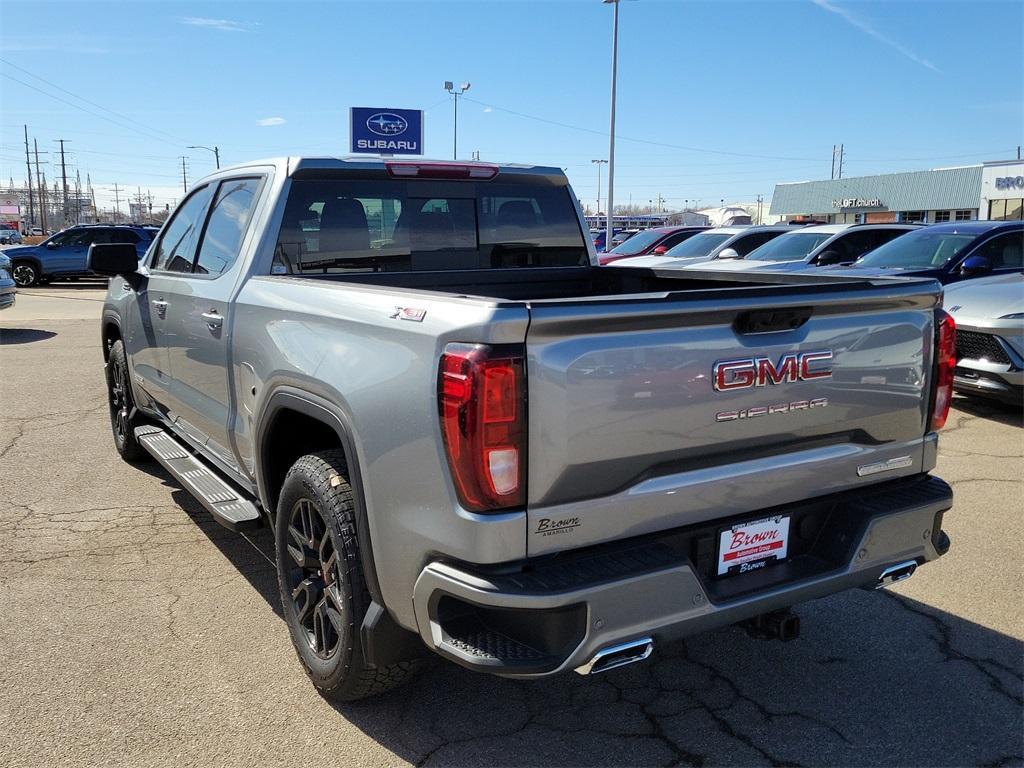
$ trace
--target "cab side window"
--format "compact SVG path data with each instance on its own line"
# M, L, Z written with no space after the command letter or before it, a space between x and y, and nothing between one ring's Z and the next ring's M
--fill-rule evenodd
M151 264L153 270L184 273L191 273L198 239L207 208L213 193L213 186L207 185L195 191L181 204L164 230L158 244L155 249Z
M261 179L257 178L229 179L221 183L204 232L194 270L198 274L216 277L230 268L239 255L242 241L251 219Z

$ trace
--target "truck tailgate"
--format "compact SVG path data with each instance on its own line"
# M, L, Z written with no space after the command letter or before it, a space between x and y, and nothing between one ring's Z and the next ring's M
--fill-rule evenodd
M735 515L927 469L926 437L938 285L930 281L888 281L884 286L861 283L735 288L606 301L532 302L527 344L528 397L528 553L533 555Z

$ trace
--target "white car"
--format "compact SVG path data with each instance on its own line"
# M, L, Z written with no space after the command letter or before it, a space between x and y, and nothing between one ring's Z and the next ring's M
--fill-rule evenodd
M787 232L788 228L784 225L756 226L736 225L710 229L692 236L658 256L646 256L624 259L613 262L611 266L662 268L679 269L691 264L698 264L697 269L715 260L742 259L755 249Z
M889 223L885 224L837 224L809 226L794 230L758 248L741 261L714 263L709 268L719 270L799 271L817 267L852 263L865 254L885 243L922 226L911 223Z
M991 397L1019 406L1024 402L1024 274L1018 272L962 281L945 287L943 305L956 321L957 360L954 376L954 388L960 392Z

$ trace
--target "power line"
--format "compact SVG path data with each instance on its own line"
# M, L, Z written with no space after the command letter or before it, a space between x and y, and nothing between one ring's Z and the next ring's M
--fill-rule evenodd
M16 65L5 59L0 58L0 62L50 86L85 103L116 116L121 119L134 124L152 133L161 134L177 141L187 141L159 129L153 128L125 115L116 112L108 108L84 98L44 78Z
M815 159L806 157L790 157L755 154L712 149L673 144L643 139L616 134L616 138L633 142L685 151L741 157L764 159L800 161L809 161ZM463 97L467 100L477 104L524 118L562 127L607 137L608 132L583 127L540 117L512 110L488 103L478 101L469 97Z
M149 135L138 129L127 126L107 116L93 111L67 100L43 90L35 86L18 79L5 72L0 72L0 76L4 77L23 86L78 110L107 121L117 126L137 133L151 140L159 141L176 146L179 144L155 135Z

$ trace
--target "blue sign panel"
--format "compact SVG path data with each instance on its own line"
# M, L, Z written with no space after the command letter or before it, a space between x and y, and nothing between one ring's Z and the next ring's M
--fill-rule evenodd
M381 108L351 107L350 114L351 153L358 153L404 155L423 155L423 114L421 110Z

